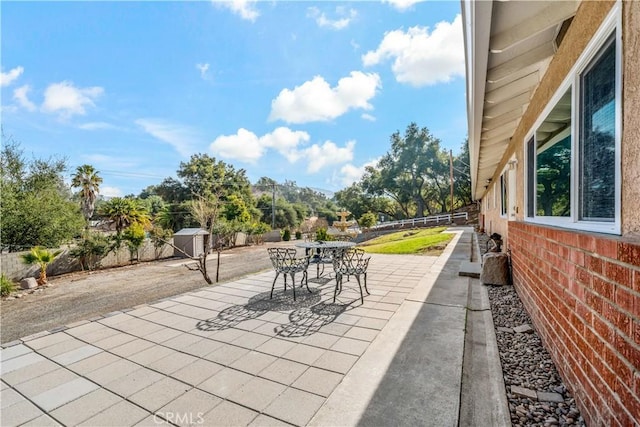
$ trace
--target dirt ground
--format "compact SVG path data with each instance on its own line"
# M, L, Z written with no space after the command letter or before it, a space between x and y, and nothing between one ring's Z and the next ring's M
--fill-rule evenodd
M9 300L3 299L0 303L0 341L6 343L36 333L108 313L180 294L192 290L208 286L199 271L189 271L183 264L187 260L175 258L169 260L152 262L92 272L78 272L50 278L48 287L31 294L24 292L22 298ZM225 282L271 268L266 248L272 246L293 246L294 242L283 242L276 244L236 248L223 252L220 261L220 282ZM212 255L207 263L210 276L215 281L216 256Z

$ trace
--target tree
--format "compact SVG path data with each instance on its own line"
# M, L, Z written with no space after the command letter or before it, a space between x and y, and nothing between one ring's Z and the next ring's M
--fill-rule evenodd
M79 206L71 200L71 195L62 175L66 169L66 160L57 158L37 159L26 161L18 143L2 134L2 152L0 156L0 217L2 221L2 232L0 238L0 245L4 250L17 251L35 246L56 247L80 235L85 223Z
M123 230L132 224L136 223L146 227L150 224L150 220L148 214L144 208L140 205L136 199L132 199L115 197L105 202L101 207L101 214L110 220L114 222L118 237L121 237Z
M135 255L135 260L139 260L139 249L143 244L146 237L145 231L143 227L140 223L133 223L124 230L123 237L126 242L130 252L130 258L132 262L134 259L134 253Z
M459 203L460 206L465 206L471 204L473 200L472 196L471 183L470 154L469 155L468 137L463 143L460 153L454 159L453 165L454 171L454 195Z
M222 161L218 161L213 157L206 154L193 154L188 162L181 162L177 174L183 180L183 184L190 194L190 198L199 197L207 197L213 194L224 202L230 194L236 194L247 201L251 201L250 183L246 176L246 171L243 169L237 170L232 166Z
M40 274L37 282L39 285L43 285L47 283L47 279L46 268L62 251L60 250L53 252L39 246L34 246L28 253L21 255L23 262L29 265L37 264L40 268Z
M76 167L76 171L72 176L71 186L74 188L79 188L78 195L81 201L81 208L86 221L88 222L93 215L95 208L96 199L99 192L99 187L103 180L98 174L99 172L95 170L93 166L87 164Z
M376 224L377 220L377 216L373 213L372 212L368 212L364 214L363 214L358 221L359 225L364 228L367 229L371 227Z
M98 232L87 232L79 242L69 252L70 256L78 260L82 269L94 270L100 266L101 259L108 254L112 247L107 236Z

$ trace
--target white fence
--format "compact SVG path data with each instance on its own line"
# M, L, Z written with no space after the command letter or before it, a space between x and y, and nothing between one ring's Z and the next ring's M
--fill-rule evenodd
M463 218L467 221L468 217L468 212L458 212L460 213L448 214L444 214L433 216L400 220L383 222L377 224L369 229L374 229L396 227L401 228L407 226L415 227L443 223L450 223L455 219L459 219Z

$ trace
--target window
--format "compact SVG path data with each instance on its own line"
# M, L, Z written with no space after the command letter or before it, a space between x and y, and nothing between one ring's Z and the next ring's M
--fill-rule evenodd
M619 19L619 6L610 14L536 123L525 143L526 217L530 221L595 231L614 233L620 233L619 139L620 135L620 75L616 23Z
M507 211L508 201L506 175L502 174L500 177L501 202L501 213L502 217L507 215Z
M615 120L616 89L615 74L616 63L615 40L613 35L586 70L582 74L580 80L581 93L580 100L581 113L580 118L580 132L579 149L581 154L579 163L580 197L580 219L596 221L614 221L615 217Z

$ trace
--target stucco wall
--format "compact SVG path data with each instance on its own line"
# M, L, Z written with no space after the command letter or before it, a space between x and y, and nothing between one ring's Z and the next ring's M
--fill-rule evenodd
M622 234L624 235L640 237L640 99L640 74L639 70L640 58L640 1L625 1L623 9L623 45L624 49L623 62L623 117L622 148L622 177L623 181L622 192Z

